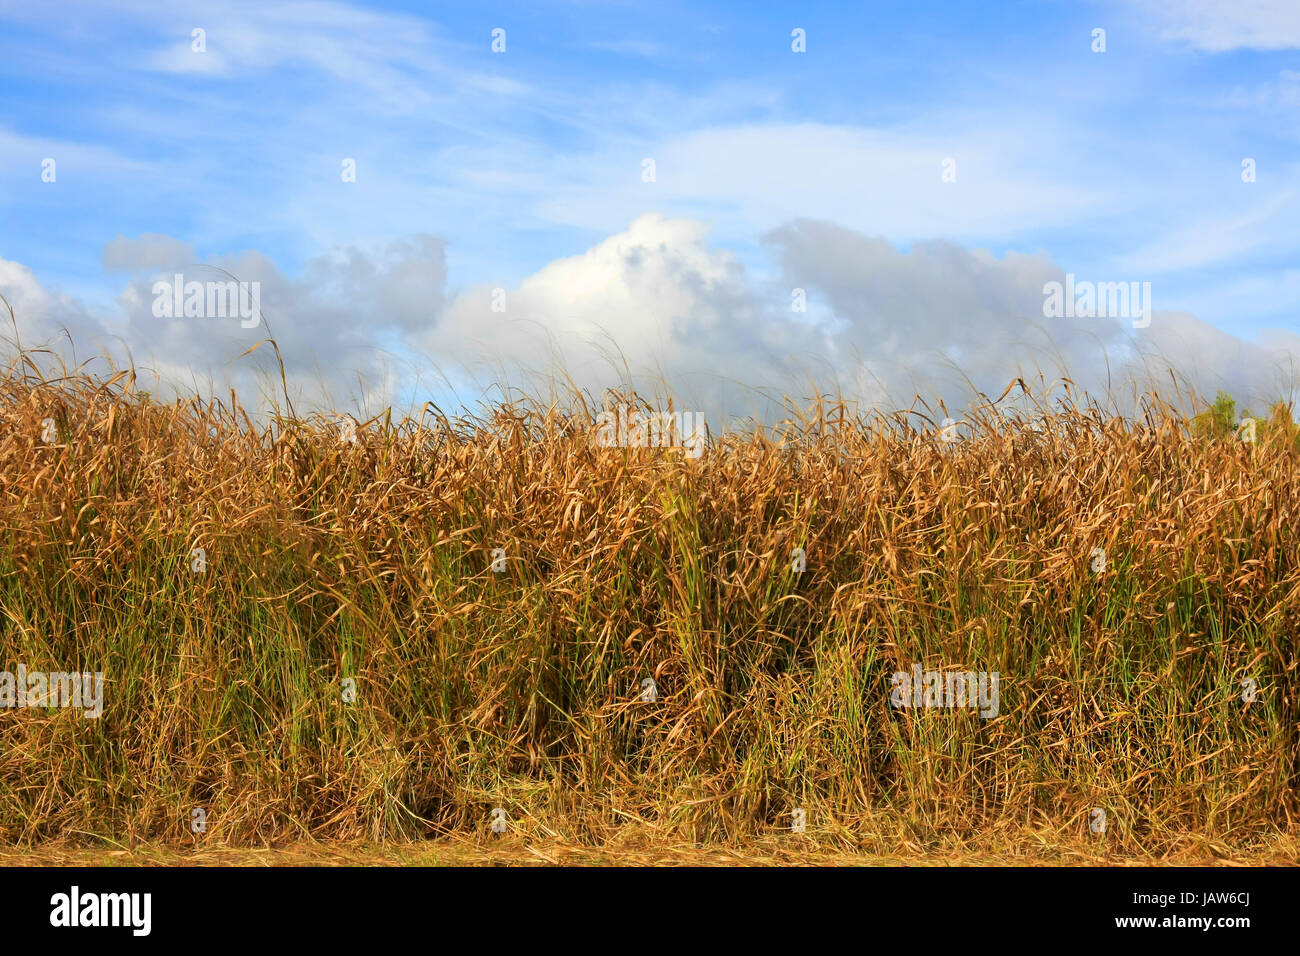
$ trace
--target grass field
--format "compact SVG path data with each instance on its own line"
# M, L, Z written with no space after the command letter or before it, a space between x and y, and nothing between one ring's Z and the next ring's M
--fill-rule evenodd
M416 421L253 420L235 405L161 404L132 390L132 377L41 380L15 365L0 388L0 668L104 673L103 716L48 706L0 710L0 862L661 862L1282 862L1296 859L1300 474L1294 427L1277 415L1252 443L1200 427L1151 397L1137 419L1069 400L1031 417L984 409L949 443L920 417L855 418L840 404L821 402L774 430L715 435L698 459L671 448L600 447L591 405L521 403L454 420L431 408ZM894 674L924 672L998 674L996 711L894 704Z

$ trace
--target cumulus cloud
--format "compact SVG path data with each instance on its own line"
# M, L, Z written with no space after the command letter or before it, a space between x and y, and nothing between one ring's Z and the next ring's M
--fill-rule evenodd
M942 241L918 243L906 252L887 241L825 222L799 219L762 237L779 272L763 280L748 273L728 252L709 247L707 226L692 220L667 220L650 214L583 254L555 261L512 289L473 288L456 297L420 344L463 365L485 360L525 368L562 367L581 387L597 389L626 372L635 385L662 385L675 395L691 397L727 415L771 410L767 400L835 392L875 407L907 408L917 396L961 408L976 392L997 396L1015 379L1068 378L1095 395L1166 382L1170 366L1196 390L1236 389L1238 394L1288 395L1295 382L1285 376L1295 351L1282 342L1248 344L1182 313L1155 311L1147 328L1134 328L1133 316L1059 319L1044 317L1044 285L1065 280L1065 270L1044 254L1003 256ZM797 294L807 300L806 314L792 310ZM1093 281L1117 281L1125 277L1093 277Z
M611 237L584 253L552 262L514 288L472 287L451 301L444 316L419 339L420 347L466 366L487 364L539 373L559 369L578 386L592 389L626 380L645 387L663 384L677 394L715 397L739 384L759 387L787 380L800 344L798 331L777 317L776 300L756 287L730 253L708 247L706 225L692 220L667 220L652 214L635 220L627 231Z
M1114 319L1050 320L1043 317L1044 284L1062 279L1062 270L1045 255L1010 254L1000 259L983 250L973 250L945 241L920 242L906 253L887 242L823 222L799 221L770 233L764 240L780 261L787 284L808 288L810 296L823 299L840 324L831 339L831 356L841 377L856 380L860 397L877 404L906 406L915 394L955 401L973 385L977 390L997 395L1016 377L1067 370L1087 375L1086 386L1098 385L1094 372L1104 351L1121 352L1127 345L1123 327Z
M45 344L66 327L78 346L155 370L180 391L239 388L246 402L279 379L268 347L242 359L240 354L273 333L295 401L324 411L446 399L432 385L516 384L538 390L550 376L598 394L607 386L631 384L647 395L668 392L721 424L733 416L766 415L785 395L797 400L831 392L888 410L911 406L916 395L960 409L978 392L997 397L1014 378L1066 377L1095 394L1162 379L1171 366L1204 395L1222 388L1257 402L1292 394L1300 361L1300 337L1280 332L1251 344L1185 313L1156 311L1142 330L1125 318L1045 318L1044 284L1063 280L1065 270L1044 253L996 255L944 241L917 243L909 249L827 222L798 219L761 237L773 271L756 276L725 249L714 248L703 222L647 215L583 253L555 260L513 287L474 286L449 294L443 241L427 234L375 248L346 247L310 260L297 276L287 276L268 258L254 251L185 269L185 279L258 281L264 322L248 330L236 319L160 318L153 313L155 273L192 255L191 248L167 236L118 237L105 249L105 262L134 272L113 314L94 314L86 305L46 290L24 266L0 259L0 289L14 306L23 345ZM472 389L455 397L471 403L484 395Z
M105 265L135 273L117 298L118 311L97 317L82 303L46 290L26 266L0 259L0 291L13 305L21 346L49 345L67 360L73 357L61 333L66 329L80 354L103 355L95 370L128 364L155 374L163 388L222 395L233 387L254 405L268 387L280 393L279 369L269 344L249 356L243 354L273 335L283 358L291 401L322 409L376 409L398 399L410 371L399 352L404 336L433 322L441 308L446 279L443 241L424 234L371 250L344 248L308 261L300 276L287 276L268 257L254 251L195 265L192 248L168 236L147 235L134 239L115 238L105 250ZM172 318L155 315L156 282L174 282L176 274L185 282L256 282L261 309L255 325L237 318Z
M30 270L21 264L0 258L0 293L13 313L15 328L4 337L16 336L18 346L31 348L57 344L54 340L65 330L75 347L90 350L91 356L107 345L110 335L107 328L84 303L72 297L47 290ZM67 357L75 361L76 355L68 351Z
M1159 323L1153 323L1144 342L1143 355L1151 369L1174 368L1204 396L1212 396L1221 388L1260 412L1279 398L1290 397L1300 385L1300 335L1276 329L1262 336L1259 342L1245 341L1187 313L1171 312L1161 314Z

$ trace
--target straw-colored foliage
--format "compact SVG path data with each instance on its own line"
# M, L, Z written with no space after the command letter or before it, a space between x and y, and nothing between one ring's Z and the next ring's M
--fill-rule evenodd
M591 402L514 404L453 421L431 408L418 420L361 422L354 445L332 419L252 421L235 406L157 403L134 391L129 372L107 382L76 374L43 382L22 364L0 386L0 668L104 671L108 687L101 719L57 709L0 710L0 843L23 846L83 838L262 847L305 838L398 842L451 832L488 840L491 810L505 809L509 837L601 846L631 831L675 845L769 840L791 828L793 808L805 809L808 840L829 849L953 846L991 834L1013 847L1019 833L1151 854L1194 844L1241 852L1294 838L1297 809L1297 629L1300 625L1300 486L1294 430L1280 422L1253 444L1198 429L1152 398L1135 420L1064 400L1031 421L990 404L945 445L924 417L852 418L841 403L821 402L777 429L716 435L698 460L671 449L598 447ZM890 675L913 666L1000 673L999 714L891 708ZM206 808L207 833L189 831L193 807ZM1090 812L1106 809L1106 833L1089 833ZM192 571L192 549L205 549L206 571ZM656 681L657 700L640 699L644 679ZM806 571L793 571L793 549L805 549ZM505 572L491 570L494 548L506 553ZM1092 570L1093 548L1105 549L1105 570Z

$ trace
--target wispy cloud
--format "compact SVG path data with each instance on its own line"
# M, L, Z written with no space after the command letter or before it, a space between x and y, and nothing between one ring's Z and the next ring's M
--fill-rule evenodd
M1214 53L1243 49L1268 51L1300 49L1300 6L1292 0L1237 0L1227 3L1216 0L1136 0L1158 23L1163 38L1186 44L1196 49Z
M589 44L589 48L623 55L630 55L648 58L654 58L672 55L676 52L666 45L650 41L625 39L616 41L595 41Z

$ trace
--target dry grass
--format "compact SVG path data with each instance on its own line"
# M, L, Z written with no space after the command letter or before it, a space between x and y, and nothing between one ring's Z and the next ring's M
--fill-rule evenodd
M252 866L329 866L333 867L380 866L460 867L469 866L836 866L1031 866L1288 866L1300 858L1300 848L1293 841L1224 856L1207 849L1166 854L1126 856L1110 852L1093 840L1062 846L1051 836L1042 844L1014 842L995 849L945 848L920 851L901 843L885 854L839 849L785 836L760 838L740 844L706 846L620 840L612 845L591 846L552 841L470 841L445 839L415 843L362 844L340 843L295 843L273 848L210 847L186 849L160 844L142 844L132 849L96 848L58 843L33 849L0 850L0 866Z
M790 839L791 808L807 810L809 858L942 859L1275 859L1296 849L1297 687L1300 491L1294 434L1274 431L1255 445L1203 437L1154 398L1136 422L1066 400L1035 421L986 409L950 448L917 416L855 420L842 405L822 402L777 430L716 439L698 461L668 450L597 447L591 407L518 404L454 421L431 408L418 420L367 422L350 445L328 419L254 423L236 406L160 405L132 392L132 378L38 381L23 367L0 384L0 667L106 672L107 708L99 721L58 710L0 711L0 843L27 853L103 840L214 860L229 847L367 845L386 860L411 841L443 835L437 846L487 846L490 810L505 808L519 853L615 854L627 833L653 854L722 853L763 860ZM892 709L889 674L913 665L1001 673L1000 715ZM1107 833L1088 833L1091 808L1107 809ZM188 832L192 807L207 810L207 833ZM657 702L638 699L643 678L657 681ZM1106 548L1106 571L1089 570L1092 548ZM490 571L492 548L507 552L506 573ZM807 571L791 571L792 548L806 549ZM1241 681L1257 680L1259 699L1243 703ZM206 549L207 571L190 570L194 547ZM357 680L358 701L340 700L345 678ZM56 440L42 441L44 419L55 419Z

